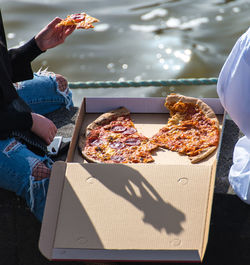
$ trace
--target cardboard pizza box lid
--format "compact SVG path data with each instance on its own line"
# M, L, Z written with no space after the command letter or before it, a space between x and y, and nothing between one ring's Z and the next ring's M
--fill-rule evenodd
M193 165L187 160L179 156L171 157L164 163L144 164L102 164L84 163L77 153L77 139L83 123L101 110L106 108L107 104L115 106L122 104L126 101L134 111L139 113L136 118L140 117L140 109L149 118L151 114L157 114L158 110L154 110L157 99L134 100L133 105L129 99L89 99L85 99L79 112L71 144L66 162L56 162L53 167L39 242L39 247L43 255L51 260L149 261L202 261L207 244L214 186L217 157L215 153L203 163ZM216 99L212 101L222 124L223 109ZM152 107L146 108L145 104Z
M48 259L63 260L71 259L76 260L106 260L155 261L201 261L204 255L207 242L214 181L214 168L207 165L200 165L191 169L186 165L179 166L177 171L175 165L134 165L103 165L56 162L53 168L45 212L39 244L40 250Z

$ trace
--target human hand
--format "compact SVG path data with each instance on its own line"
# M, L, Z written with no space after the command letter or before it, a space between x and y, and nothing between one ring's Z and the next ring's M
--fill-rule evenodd
M35 37L36 42L41 51L44 51L51 48L63 43L68 36L75 30L76 26L72 25L73 26L63 26L57 27L57 24L62 21L62 19L58 17L57 17L52 21L38 33Z
M32 117L33 123L31 130L34 133L44 140L48 145L52 142L57 132L57 129L55 125L52 121L45 117L41 115L35 113L31 113Z

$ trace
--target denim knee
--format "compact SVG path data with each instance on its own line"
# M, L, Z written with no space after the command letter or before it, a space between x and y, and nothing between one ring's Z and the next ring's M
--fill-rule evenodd
M14 138L10 138L8 139L0 141L0 187L15 192L19 196L25 198L28 206L37 218L38 218L41 222L45 205L48 186L49 178L45 178L41 180L36 181L34 176L32 176L32 172L37 163L44 162L46 166L51 168L53 163L50 159L46 157L42 157L38 156L32 152L24 145L19 142Z
M68 109L73 106L72 95L72 91L69 89L68 84L64 91L61 91L59 88L59 84L57 80L56 74L52 72L47 71L47 69L46 69L42 71L40 70L36 73L34 73L34 77L47 78L45 77L52 79L54 83L55 89L56 87L56 92L64 98L65 107Z
M39 221L42 221L45 205L49 182L49 178L46 178L38 181L37 182L33 176L30 176L29 188L25 194L25 199L27 204L31 211L36 217Z
M60 108L64 107L68 109L73 106L72 95L72 91L67 87L64 92L59 90L58 85L55 74L50 72L45 71L41 71L34 74L34 79L21 82L16 85L17 91L20 97L22 97L25 102L31 107L32 111L43 115L56 110Z

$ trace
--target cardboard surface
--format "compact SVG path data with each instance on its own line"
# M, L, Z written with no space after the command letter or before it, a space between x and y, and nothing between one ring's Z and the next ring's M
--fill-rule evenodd
M191 164L187 157L181 156L174 152L164 150L155 156L155 162L151 164L100 164L86 163L81 156L77 147L77 140L82 124L86 125L100 114L94 114L93 106L97 106L98 110L111 105L114 108L123 105L128 101L131 105L131 99L109 100L110 104L104 99L85 100L78 117L73 137L68 155L67 162L57 162L53 167L39 244L41 252L49 259L104 260L193 261L201 261L204 255L208 237L216 164L216 152L204 161L198 164ZM162 99L148 99L132 100L137 103L135 112L139 112L140 108L142 113L133 113L132 117L138 130L150 137L156 132L167 122L168 114L153 112L157 101L162 103ZM218 116L221 123L223 118L221 106L212 99L212 103L219 112ZM88 113L88 108L93 113Z

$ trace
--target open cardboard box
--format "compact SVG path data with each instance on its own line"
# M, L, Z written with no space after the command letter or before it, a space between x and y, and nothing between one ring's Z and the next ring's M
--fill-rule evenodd
M167 150L155 153L155 163L145 164L95 164L84 161L77 147L78 137L83 123L84 127L102 113L121 106L127 107L131 112L136 128L146 136L151 136L159 130L166 123L169 116L164 105L165 98L85 98L80 108L66 162L56 162L53 167L39 242L39 247L44 256L51 260L153 261L202 261L206 248L208 237L215 178L215 173L219 148L205 160L197 164L191 164L188 158ZM203 99L217 114L222 128L223 124L224 111L219 99Z

